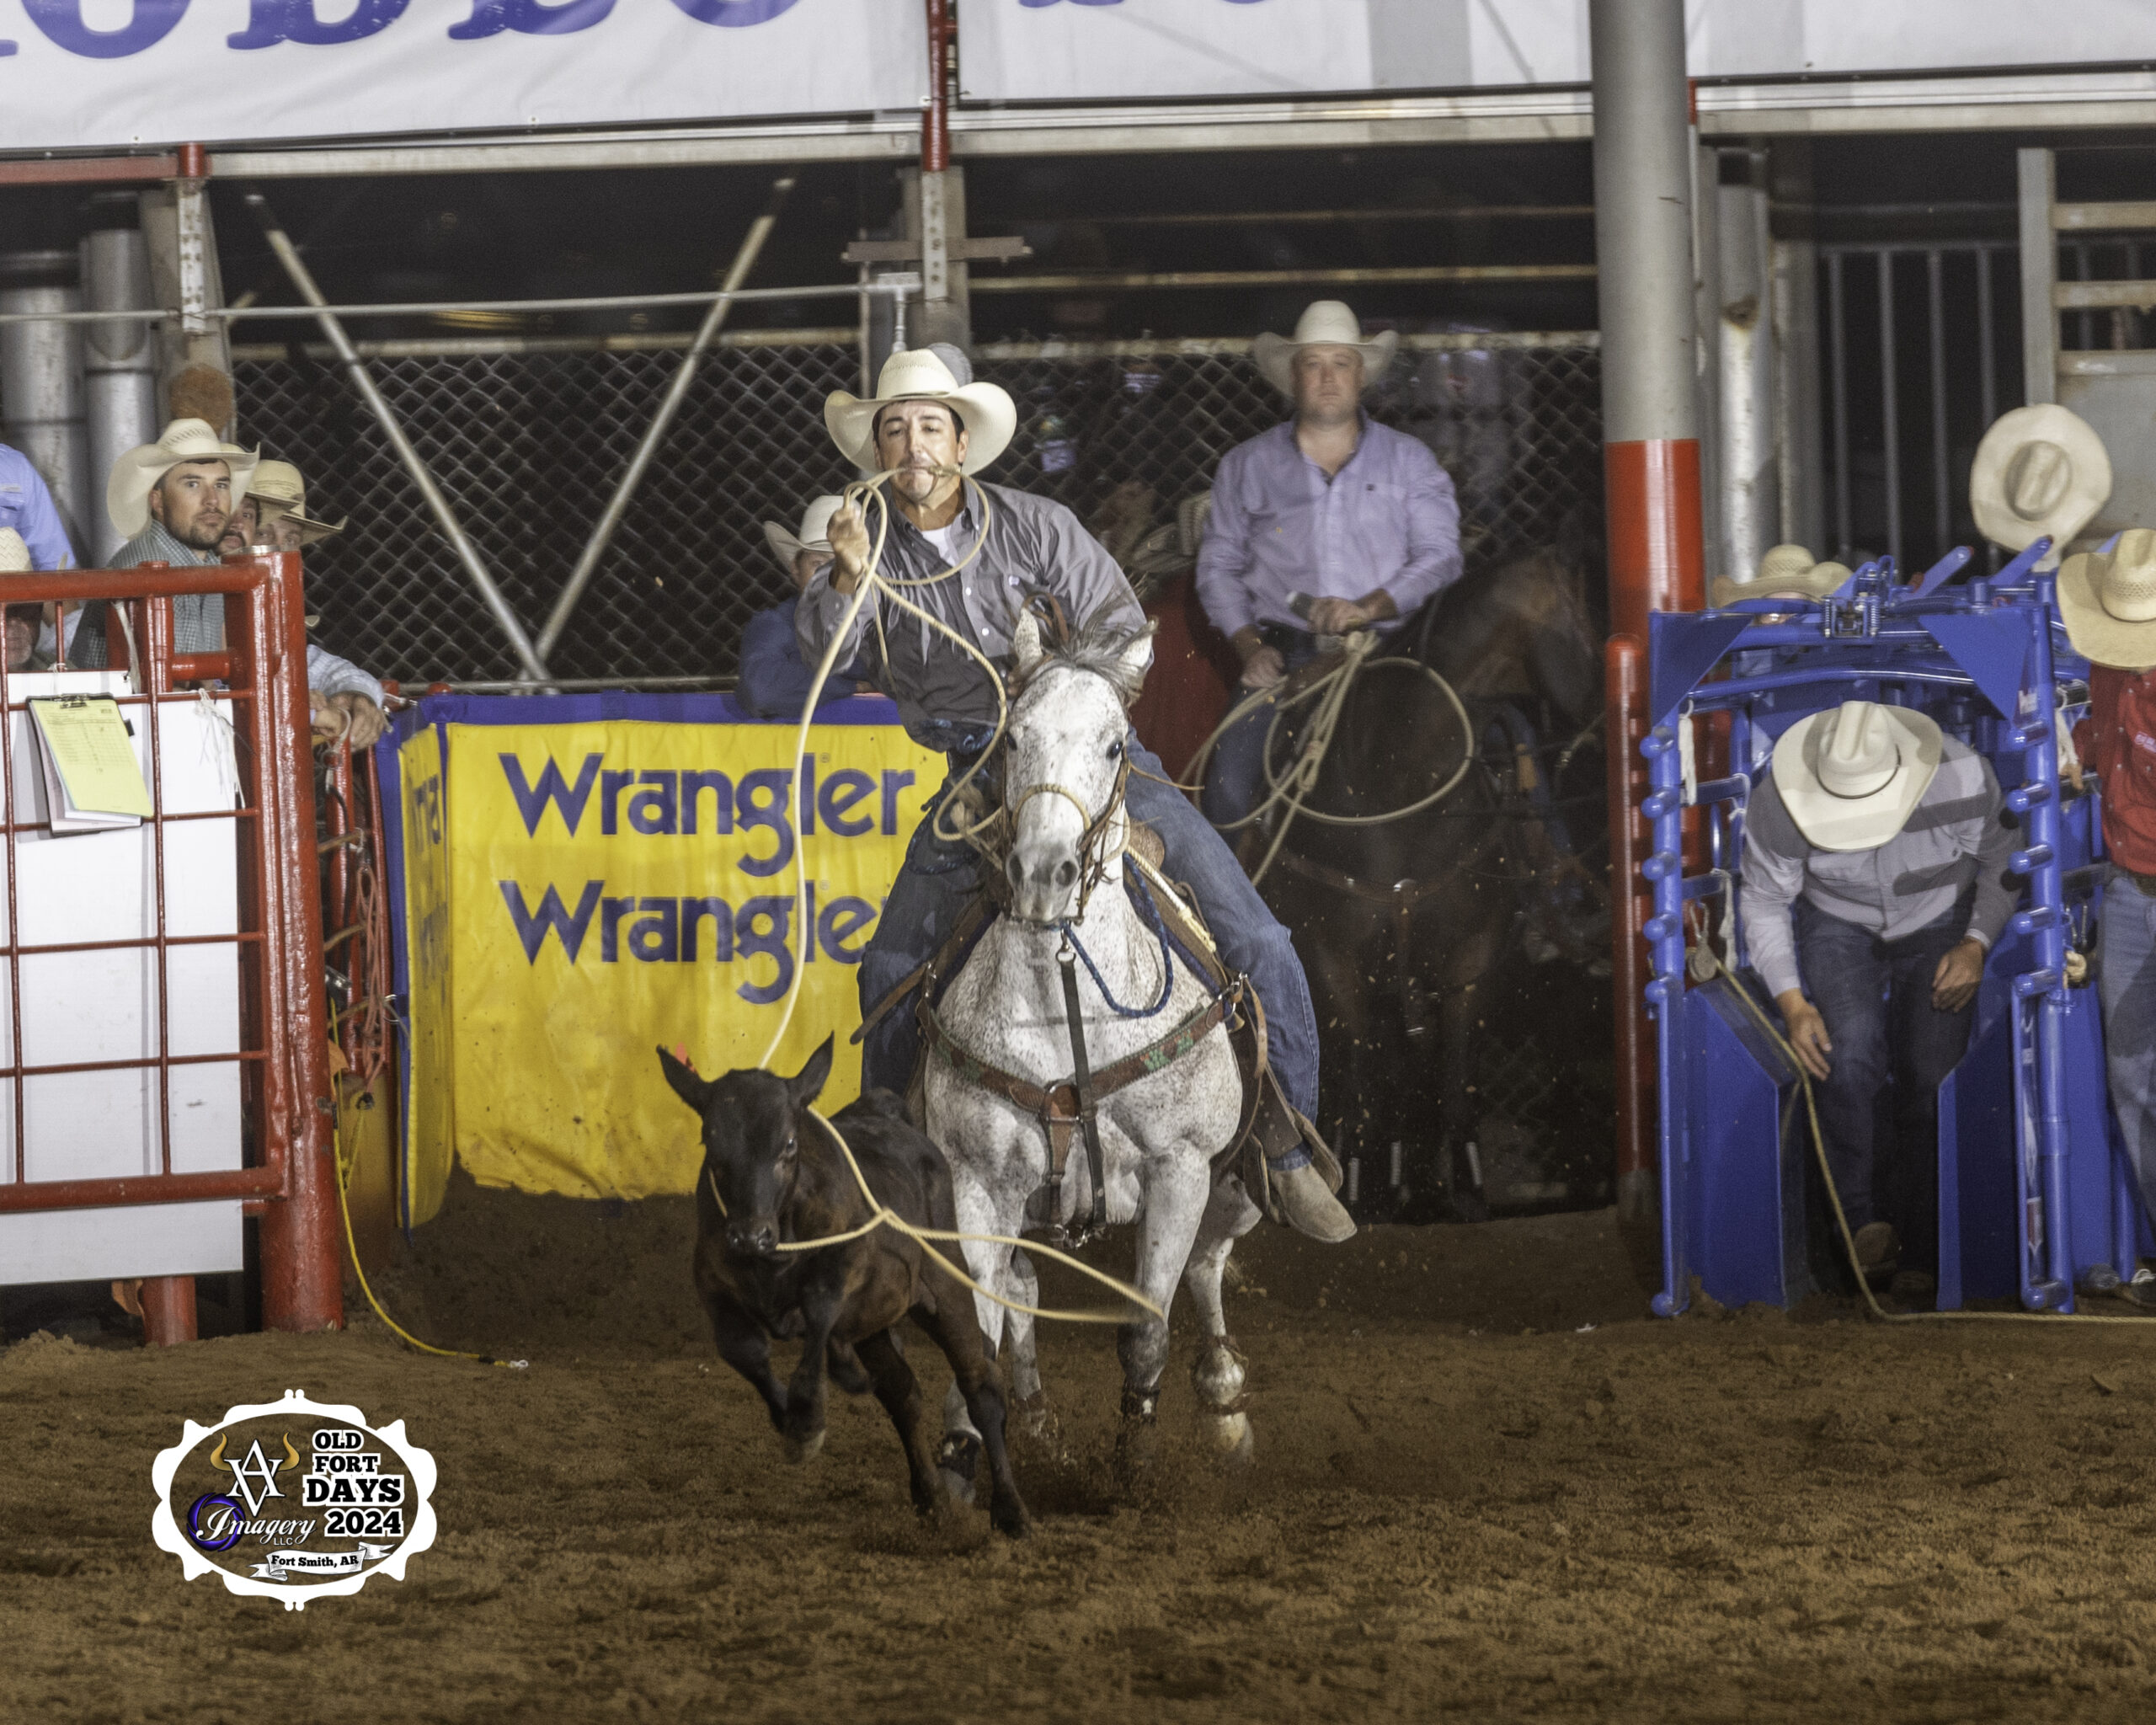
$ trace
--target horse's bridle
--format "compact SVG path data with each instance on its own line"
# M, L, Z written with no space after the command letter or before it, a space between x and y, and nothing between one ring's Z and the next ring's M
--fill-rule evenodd
M1037 796L1059 795L1077 809L1083 824L1076 847L1081 871L1075 916L1061 921L1081 919L1093 889L1104 879L1106 868L1122 847L1108 848L1108 832L1114 820L1123 813L1130 766L1127 750L1121 758L1114 786L1099 815L1094 815L1077 793L1055 782L1041 782L1027 787L1006 803L1014 842L1017 821L1027 804ZM1011 912L1016 921L1028 921Z

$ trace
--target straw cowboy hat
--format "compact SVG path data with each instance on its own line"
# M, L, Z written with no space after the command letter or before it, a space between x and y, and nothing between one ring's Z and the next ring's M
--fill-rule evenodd
M132 449L117 460L108 481L107 504L109 518L114 528L129 540L145 531L152 519L148 501L150 491L169 470L185 462L223 461L230 467L233 503L246 494L259 455L222 442L207 421L183 417L168 424L157 442Z
M2112 468L2101 439L2090 425L2068 409L2053 403L2019 408L2002 416L1987 430L1974 455L1970 483L1972 512L1979 531L1993 542L2015 552L2047 536L2060 551L2094 519L2112 491Z
M969 441L962 470L970 475L989 466L1008 446L1017 424L1016 409L1008 393L995 383L960 382L946 360L931 349L895 350L884 363L873 398L861 398L844 391L834 392L825 401L825 421L841 452L862 469L873 472L881 466L875 447L874 422L882 409L895 402L917 399L948 401L962 422Z
M827 557L832 553L827 533L830 521L842 503L837 495L826 494L817 497L808 505L802 515L798 535L778 522L766 521L762 526L767 544L789 576L792 576L795 559L803 550Z
M1396 332L1386 331L1366 340L1353 311L1341 301L1324 300L1312 302L1300 315L1292 337L1286 338L1270 333L1259 334L1251 344L1251 358L1266 378L1284 394L1292 398L1294 393L1293 371L1296 354L1305 346L1341 345L1354 348L1362 356L1365 387L1375 383L1389 368L1400 342Z
M1755 577L1742 581L1726 576L1716 577L1710 595L1711 606L1719 609L1739 600L1782 597L1822 599L1833 594L1850 579L1852 569L1839 562L1817 562L1807 548L1793 543L1775 546L1764 553Z
M31 571L34 568L31 554L26 542L17 531L12 528L0 528L0 573L21 573Z
M2136 527L2122 533L2111 554L2084 553L2068 558L2056 584L2058 607L2073 648L2095 664L2136 672L2156 665L2156 531Z
M1899 833L1931 782L1942 756L1940 725L1920 712L1854 699L1806 717L1786 730L1774 745L1771 768L1774 785L1801 833L1816 849L1846 852L1875 849Z
M298 528L302 547L341 531L348 523L348 517L334 525L311 519L306 514L306 490L303 478L296 467L281 461L263 460L257 464L245 494L257 500L259 521L286 521Z

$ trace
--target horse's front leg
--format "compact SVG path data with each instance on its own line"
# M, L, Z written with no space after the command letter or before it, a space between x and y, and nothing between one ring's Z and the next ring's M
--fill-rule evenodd
M1476 1020L1485 1010L1492 971L1503 940L1502 926L1486 923L1449 952L1438 1016L1439 1135L1433 1191L1426 1196L1458 1220L1486 1220L1489 1212L1471 1145L1478 1118L1472 1081ZM1433 1219L1428 1203L1417 1206L1418 1220Z
M1160 1383L1169 1351L1168 1316L1176 1284L1184 1271L1209 1196L1210 1172L1207 1157L1193 1144L1178 1142L1164 1153L1143 1158L1138 1168L1141 1208L1134 1284L1155 1309L1118 1327L1118 1351L1124 1377L1117 1462L1129 1483L1150 1466L1154 1453Z
M1192 1371L1200 1423L1219 1455L1231 1461L1246 1462L1254 1455L1254 1436L1245 1407L1246 1360L1228 1331L1222 1298L1222 1278L1233 1243L1261 1219L1238 1177L1230 1174L1214 1180L1182 1278L1196 1307L1200 1338Z
M999 1119L984 1127L963 1130L951 1139L961 1153L950 1156L957 1227L963 1234L1016 1240L1022 1228L1029 1180L1006 1122ZM970 1503L974 1499L974 1483L982 1451L982 1436L974 1424L962 1387L954 1381L946 1394L943 1440L937 1460L947 1493L956 1501ZM980 1290L992 1290L1008 1299L1022 1297L1007 1290L1013 1247L986 1238L970 1238L960 1243L966 1268ZM994 1363L1001 1345L1007 1307L977 1291L974 1297L988 1359ZM972 1146L990 1144L990 1154L977 1160L970 1154Z

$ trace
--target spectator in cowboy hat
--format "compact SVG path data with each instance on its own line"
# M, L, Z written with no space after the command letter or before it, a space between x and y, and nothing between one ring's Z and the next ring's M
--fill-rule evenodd
M244 497L257 462L257 454L222 442L209 422L181 417L168 424L156 442L131 450L116 462L108 480L107 510L112 525L126 540L109 565L122 569L154 562L184 566L214 563L236 501ZM173 599L173 649L179 653L215 652L223 647L223 611L221 595L183 595ZM69 663L95 670L109 664L105 606L87 606L68 655Z
M1210 622L1233 642L1242 661L1245 692L1273 687L1318 653L1317 638L1368 628L1390 629L1459 578L1462 566L1454 484L1422 441L1373 422L1361 407L1361 397L1389 368L1399 340L1392 331L1366 339L1352 309L1338 301L1318 301L1305 310L1291 338L1262 334L1251 345L1253 362L1294 406L1291 419L1232 449L1220 461L1195 576L1197 591ZM1202 804L1209 818L1223 825L1247 814L1262 793L1264 741L1273 711L1261 704L1218 742Z
M220 546L221 555L229 557L259 549L291 553L344 530L346 521L330 525L307 517L305 482L297 467L280 460L259 461L248 494L235 505ZM355 749L368 747L386 731L385 692L379 681L350 662L310 642L307 656L312 726L318 741L334 741L348 736Z
M2078 787L2091 773L2100 788L2105 843L2110 862L2099 935L2098 983L2103 1012L2110 1091L2122 1137L2151 1214L2156 1214L2156 531L2134 528L2123 533L2110 554L2079 554L2066 560L2057 583L2058 608L2072 644L2090 664L2090 710L2073 734L2078 761L2066 768ZM2121 1294L2138 1305L2156 1306L2156 1272L2121 1263Z
M1026 492L969 481L1007 447L1017 420L1011 398L996 385L961 381L936 351L894 352L868 399L837 391L825 401L825 422L841 455L863 471L889 473L881 487L889 510L881 572L913 585L909 596L991 660L1009 661L1020 606L1029 595L1052 596L1071 624L1141 633L1148 626L1127 579L1111 556L1064 505ZM1315 1114L1319 1076L1316 1028L1307 983L1290 940L1216 834L1178 793L1161 763L1132 733L1122 745L1131 768L1125 806L1161 838L1166 874L1190 886L1230 969L1248 976L1265 1003L1271 1059L1291 1105L1305 1117ZM954 642L894 608L879 619L889 647L882 672L910 736L945 754L956 779L993 740L999 700L989 674ZM969 846L942 842L927 820L917 827L858 969L864 1015L931 958L977 889L977 856ZM868 525L861 509L841 507L829 521L832 561L811 578L797 611L803 659L818 663L839 628L872 556ZM1273 1194L1286 1221L1322 1242L1346 1239L1355 1227L1304 1150L1269 1163ZM863 1039L863 1085L905 1092L920 1049L911 998L895 1002ZM863 651L879 622L864 603L840 655Z
M2091 426L2066 407L2047 403L2016 409L2001 416L1987 431L1973 457L1970 483L1972 512L1978 528L1991 542L2018 553L2044 536L2053 542L2041 566L2056 569L2073 539L2093 521L2108 499L2112 488L2112 468L2101 439Z
M752 617L743 632L736 697L757 718L798 720L814 683L814 668L803 660L795 625L800 593L833 554L825 531L841 500L836 495L826 494L813 499L803 512L798 533L778 522L763 523L768 546L793 584L797 595ZM821 702L853 694L867 675L859 666L849 665L835 671L824 687Z
M1919 712L1852 700L1797 721L1776 742L1770 770L1749 799L1742 869L1742 910L1753 967L1775 998L1798 1059L1820 1085L1817 1104L1828 1160L1867 1277L1883 1283L1906 1271L1899 1292L1926 1298L1936 1269L1936 1088L1966 1050L1986 958L2015 908L2005 873L2015 837L2000 820L2001 793L1989 762ZM1881 1134L1877 1105L1891 1084L1892 1132Z

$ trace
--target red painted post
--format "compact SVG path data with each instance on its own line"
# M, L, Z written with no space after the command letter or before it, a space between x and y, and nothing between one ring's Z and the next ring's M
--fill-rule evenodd
M949 168L950 146L948 116L948 55L956 32L951 17L951 0L926 0L930 66L928 105L924 113L921 164L923 173L942 173Z
M1704 601L1690 194L1692 143L1682 0L1590 0L1609 601L1613 636L1607 661L1612 857L1613 945L1619 1069L1618 1201L1625 1215L1641 1218L1654 1210L1653 1059L1645 1020L1646 955L1637 930L1645 916L1634 827L1639 745L1647 720L1646 652L1652 611L1699 609Z
M163 1347L195 1341L197 1338L195 1284L193 1276L147 1278L141 1282L139 1296L147 1340L150 1346Z
M264 1322L270 1328L308 1331L341 1327L343 1247L332 1138L320 900L318 895L310 728L305 682L304 606L299 557L286 553L273 558L277 579L262 594L255 685L261 692L268 758L261 774L268 836L267 873L277 878L275 895L264 895L282 931L282 1017L271 1022L272 1039L292 1077L285 1092L291 1159L287 1198L268 1206L261 1220Z

